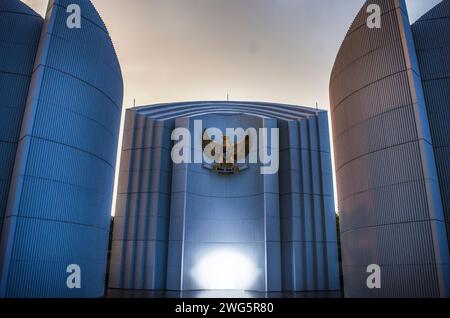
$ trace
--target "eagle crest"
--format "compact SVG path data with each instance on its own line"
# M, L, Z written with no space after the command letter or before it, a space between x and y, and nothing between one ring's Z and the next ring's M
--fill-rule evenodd
M237 163L240 162L245 162L245 160L249 154L250 150L250 138L247 134L240 142L233 144L228 136L223 136L222 142L220 142L213 140L206 134L206 129L203 133L202 149L204 154L214 161L212 164L203 163L205 168L215 171L221 175L232 175L248 168L247 163ZM215 149L222 149L222 153L216 153Z

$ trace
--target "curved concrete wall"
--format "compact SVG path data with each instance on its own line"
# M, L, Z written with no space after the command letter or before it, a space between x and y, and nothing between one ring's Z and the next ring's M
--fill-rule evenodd
M262 291L339 290L339 276L328 126L326 112L303 107L263 103L233 102L193 102L155 105L127 110L119 180L119 188L113 237L110 284L112 288L189 290L214 288L214 284L206 286L199 281L195 268L203 256L227 248L246 256L256 267L257 277L248 289ZM275 127L280 128L280 169L277 175L260 175L256 165L233 176L224 177L203 168L201 164L173 165L170 155L172 145L171 134L174 127L185 127L191 130L195 119L201 119L205 128L213 126L218 128Z
M330 95L341 228L345 295L352 297L436 297L449 295L449 258L442 206L427 113L423 96L421 78L404 0L367 1L355 19L340 48L331 76ZM380 29L369 29L366 24L368 4L379 4L382 10L382 25ZM367 276L366 269L369 264L381 265L382 289L369 289L366 284Z
M412 25L412 29L422 80L423 88L433 144L436 164L447 230L448 238L450 242L450 121L450 40L450 0L444 0L423 16Z
M32 77L10 191L2 240L2 276L1 293L7 297L101 297L104 292L111 200L112 196L116 151L120 121L123 86L120 68L111 40L103 23L90 1L50 1L41 37ZM66 7L74 3L80 5L82 18L80 29L69 29L66 24L67 16ZM72 263L81 267L81 289L69 289L66 284L67 274L66 269Z
M19 1L13 0L5 0L0 2L0 159L0 235L4 218L11 179L25 106L41 30L43 22L42 18L28 7Z

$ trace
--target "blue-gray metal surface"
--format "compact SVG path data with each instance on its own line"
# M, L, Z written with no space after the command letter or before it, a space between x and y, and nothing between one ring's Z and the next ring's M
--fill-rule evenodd
M330 95L340 217L345 295L349 297L429 297L450 296L450 274L448 244L428 116L422 89L422 81L404 0L371 0L366 2L350 28L340 49L332 72L330 84ZM366 24L367 8L371 4L379 4L382 10L381 28L370 29ZM369 275L366 271L370 264L381 265L381 288L370 289L366 281ZM440 94L448 94L448 90Z
M26 101L29 87L36 53L43 21L41 17L20 1L12 0L5 0L0 2L0 123L0 235L4 218L11 179Z
M113 46L104 24L90 1L80 0L50 1L38 48L31 79L10 188L0 247L1 275L0 295L4 297L101 297L104 293L110 212L121 110L123 88L121 72ZM69 29L65 23L69 15L66 11L68 4L78 4L81 9L81 29ZM79 265L81 270L81 288L69 289L66 283L69 274L66 270L70 264Z
M412 25L412 30L422 79L423 89L433 144L438 177L439 181L448 239L450 240L450 0L445 0L428 12Z
M214 289L221 284L205 284L195 268L209 255L225 249L244 255L256 268L257 278L245 289L259 291L276 291L339 290L339 276L330 151L327 112L297 106L263 103L206 101L155 105L128 109L126 114L112 250L109 288L164 290L185 290ZM224 177L203 168L201 164L173 165L171 159L171 133L175 127L185 127L192 131L193 121L201 118L204 128L213 127L224 128L275 127L280 128L280 169L277 175L261 175L256 164L233 176Z

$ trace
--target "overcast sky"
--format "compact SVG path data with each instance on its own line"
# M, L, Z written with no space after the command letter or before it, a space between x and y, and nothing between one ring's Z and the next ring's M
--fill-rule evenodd
M328 108L328 85L331 69L338 49L348 28L364 0L93 0L108 28L118 53L123 73L125 85L124 107L132 106L133 98L141 105L163 102L189 100L216 100L225 99L228 92L232 100L247 100L270 101L314 106L317 101L322 108ZM440 0L408 0L411 19L416 19ZM42 13L46 6L47 0L25 0Z
M108 27L120 60L125 86L124 107L131 107L135 97L137 106L163 102L198 100L224 100L229 92L231 100L271 101L315 107L316 101L321 108L328 109L328 93L329 77L339 47L352 21L365 0L92 0ZM407 0L411 23L441 0ZM47 0L22 0L41 13L45 12Z

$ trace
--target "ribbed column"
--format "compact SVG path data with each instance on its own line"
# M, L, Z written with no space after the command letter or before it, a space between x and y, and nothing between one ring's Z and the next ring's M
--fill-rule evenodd
M1 251L2 272L1 295L9 297L101 297L104 293L110 213L123 91L121 71L110 37L99 15L89 1L50 1L35 61L19 142L9 195L4 228L8 229L2 236ZM82 19L82 29L69 29L66 24L68 4L80 4ZM79 265L81 272L81 288L69 288L66 283L68 266L74 264Z
M330 94L341 228L345 293L351 297L434 297L447 295L448 280L445 276L448 260L448 247L443 224L442 204L439 192L432 143L419 72L405 2L396 0L367 1L355 19L341 47L332 72L330 84ZM366 26L367 6L374 3L380 5L382 10L382 28L370 29ZM371 264L380 264L383 277L381 289L368 289L366 268Z
M2 230L10 185L24 112L36 54L43 22L42 18L35 12L18 0L5 0L0 2L0 56L3 56L0 60L0 235Z
M421 75L426 107L428 116L439 183L446 224L448 240L450 240L450 135L450 96L449 92L450 80L450 40L450 1L444 0L428 12L412 25L412 29Z

